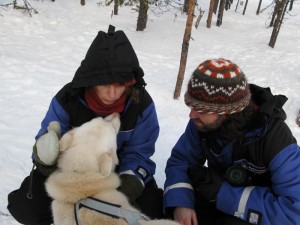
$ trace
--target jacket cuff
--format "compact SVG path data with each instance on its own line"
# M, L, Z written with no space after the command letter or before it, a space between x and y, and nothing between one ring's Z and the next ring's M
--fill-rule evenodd
M179 207L185 207L189 208L194 209L194 200L195 202L194 196L194 192L192 188L182 187L177 187L170 189L166 188L165 192L164 193L164 204L163 209L164 207L164 211L166 214L166 208Z
M244 188L245 187L232 187L229 183L225 181L222 185L217 196L216 206L218 210L219 210L225 213L233 216L237 213L239 205L240 199L242 195Z

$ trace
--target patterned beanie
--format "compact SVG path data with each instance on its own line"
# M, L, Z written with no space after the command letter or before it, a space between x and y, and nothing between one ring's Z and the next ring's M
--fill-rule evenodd
M220 58L221 59L214 59L205 61L199 65L193 73L189 82L187 91L185 94L185 101L186 105L202 113L213 114L211 113L220 114L232 114L243 110L249 103L251 96L246 78L244 74L238 66L232 62L228 60Z

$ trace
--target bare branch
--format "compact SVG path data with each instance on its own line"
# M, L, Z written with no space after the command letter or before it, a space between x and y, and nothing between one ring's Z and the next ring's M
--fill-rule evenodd
M23 0L24 4L24 6L21 6L17 5L17 4L16 0L13 1L14 9L20 9L25 11L23 12L28 12L31 18L32 16L32 12L36 14L38 13L36 9L33 8L27 0Z

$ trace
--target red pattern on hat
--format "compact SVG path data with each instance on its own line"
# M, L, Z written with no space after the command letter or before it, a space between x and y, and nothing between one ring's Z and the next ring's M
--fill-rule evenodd
M249 103L251 96L246 78L244 74L238 66L230 61L225 59L212 59L201 63L193 73L188 84L188 89L185 95L185 103L196 110L205 113L229 114L238 112L244 109Z

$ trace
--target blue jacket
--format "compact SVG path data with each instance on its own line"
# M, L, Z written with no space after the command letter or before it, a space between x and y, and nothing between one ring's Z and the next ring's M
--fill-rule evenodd
M156 164L149 158L154 154L155 148L155 143L159 134L159 126L155 106L153 101L147 91L143 89L143 91L140 103L134 103L128 98L125 109L121 114L121 127L117 137L117 153L120 161L117 171L119 173L135 174L144 184L152 180L155 172ZM74 127L78 126L98 116L88 108L82 96L82 91L78 93L72 93L71 83L69 83L59 91L57 95L52 100L46 115L41 124L41 128L36 136L36 139L47 131L47 127L51 121L57 121L61 124L62 135Z
M291 132L282 119L272 116L270 117L266 116L259 128L248 131L244 138L242 149L246 152L241 158L234 158L235 140L222 146L220 154L214 154L207 145L204 135L198 132L192 120L190 120L184 133L173 148L171 156L167 161L166 172L166 177L164 197L164 208L181 206L193 209L195 201L194 196L194 191L187 173L187 169L196 165L203 164L207 161L225 169L232 165L239 165L249 170L266 179L266 182L258 182L249 186L243 186L239 187L230 185L227 181L224 181L217 195L216 204L217 209L227 214L238 217L249 222L251 217L256 214L260 217L263 225L296 225L300 223L300 150Z

